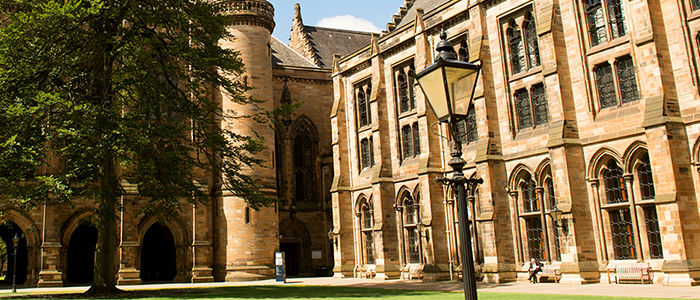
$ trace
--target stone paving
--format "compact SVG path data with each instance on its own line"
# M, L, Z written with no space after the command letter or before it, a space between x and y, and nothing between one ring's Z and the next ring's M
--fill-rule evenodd
M477 288L479 292L521 293L546 294L609 296L643 298L647 297L658 298L683 299L700 299L700 286L694 287L672 287L648 284L644 285L638 284L600 284L578 285L564 285L552 283L542 283L535 285L520 281L515 283L497 284L490 284L478 283ZM148 284L119 287L125 290L206 287L264 285L310 285L333 286L346 286L372 288L382 288L439 291L462 291L462 282L422 282L418 281L357 279L352 278L342 279L336 279L328 277L318 278L293 278L287 279L287 283L278 283L274 279L270 280L239 282L195 283L197 284L183 283ZM88 286L73 286L69 287L49 288L18 287L18 293L65 292L81 292L87 290ZM11 287L5 286L0 286L0 296L11 292Z

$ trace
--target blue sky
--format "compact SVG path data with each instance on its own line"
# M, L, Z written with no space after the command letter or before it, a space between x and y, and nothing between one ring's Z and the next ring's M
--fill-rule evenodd
M381 30L385 29L387 23L391 20L391 16L397 13L400 6L404 4L404 0L283 0L267 0L275 6L275 19L276 25L273 35L283 42L288 43L294 10L295 3L299 3L301 7L302 16L304 24L308 25L366 31Z

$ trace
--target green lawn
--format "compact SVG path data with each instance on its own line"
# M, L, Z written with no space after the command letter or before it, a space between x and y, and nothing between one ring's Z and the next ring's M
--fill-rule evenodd
M436 292L405 290L366 288L342 287L310 286L243 286L239 287L203 288L156 290L146 290L132 291L118 297L107 299L138 299L159 300L182 299L219 299L223 300L242 299L314 299L320 300L335 299L416 299L424 300L433 299L459 300L464 299L464 293L448 292ZM495 293L481 292L477 295L480 300L502 299L515 300L526 299L549 300L555 299L588 300L636 299L629 297L610 297L588 296L560 295L531 294ZM28 299L86 299L77 294L55 294L41 298L36 294L18 294L17 298ZM0 297L15 296L9 294L5 294ZM642 298L651 300L660 298Z

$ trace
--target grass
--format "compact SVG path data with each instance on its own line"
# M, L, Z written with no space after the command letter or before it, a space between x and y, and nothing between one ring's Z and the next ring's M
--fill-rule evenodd
M234 300L239 299L243 300L252 299L302 299L317 300L338 299L342 300L371 299L405 299L428 300L432 299L459 300L464 299L464 294L460 292L445 292L423 291L387 289L347 287L309 286L241 286L237 287L201 288L145 290L130 291L124 294L111 298L100 298L104 299L136 299L159 300L182 299ZM481 292L477 294L480 300L504 299L513 300L527 299L548 300L560 299L583 300L622 300L639 299L632 297L611 297L568 295L498 293L497 293ZM5 294L0 297L15 299L87 299L80 294L52 294L48 295L28 294ZM662 298L642 298L648 300L658 300Z

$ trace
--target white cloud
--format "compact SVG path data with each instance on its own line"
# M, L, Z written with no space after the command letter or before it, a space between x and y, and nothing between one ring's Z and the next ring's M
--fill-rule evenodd
M367 20L350 15L343 15L339 16L327 17L320 20L315 26L331 28L362 31L369 32L379 32L382 30L369 21Z

